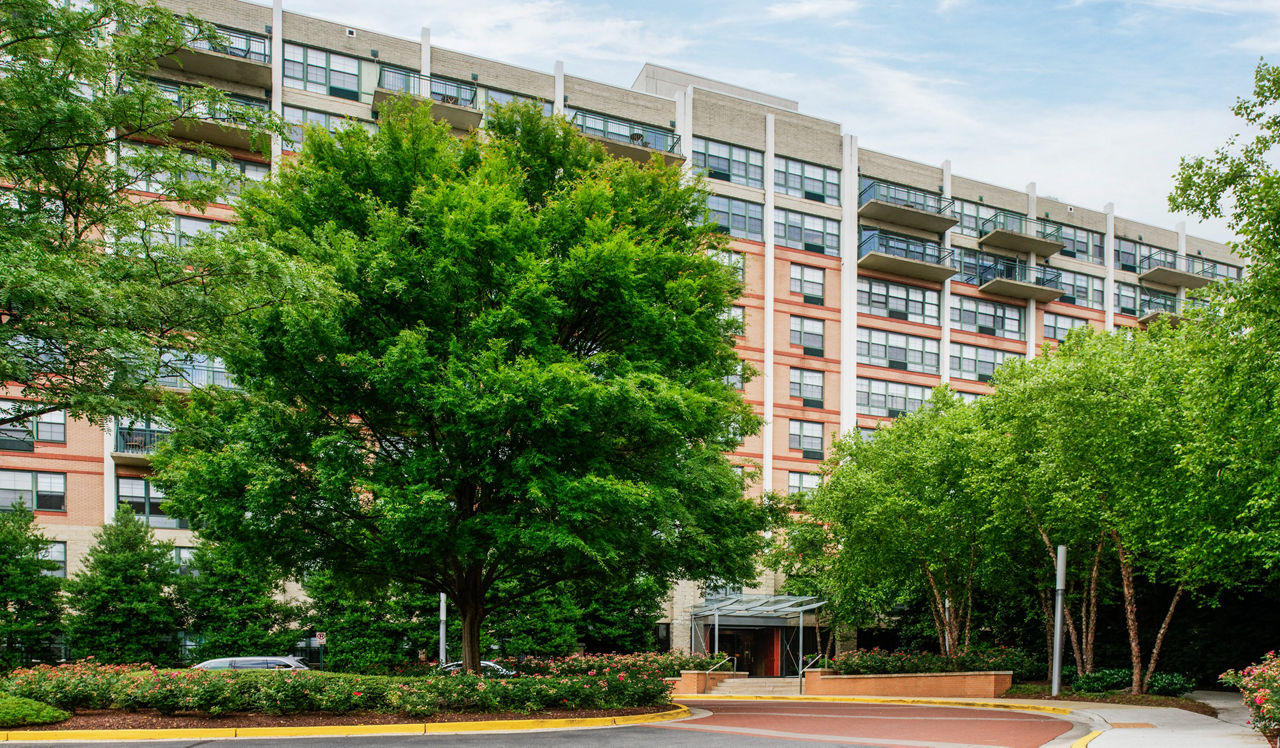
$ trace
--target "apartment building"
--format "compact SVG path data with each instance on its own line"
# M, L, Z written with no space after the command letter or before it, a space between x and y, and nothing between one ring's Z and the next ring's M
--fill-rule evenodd
M164 62L157 76L176 98L190 85L221 86L245 103L270 108L298 127L292 138L276 139L269 160L251 152L244 132L227 123L197 123L187 135L228 149L248 179L259 179L294 147L304 124L376 126L378 105L390 96L408 94L433 101L433 112L461 134L483 126L487 104L517 99L540 103L547 114L562 115L617 156L648 161L654 153L706 178L711 216L731 238L723 260L737 268L746 288L735 310L745 324L736 348L760 375L739 387L766 422L731 458L760 472L750 493L805 491L817 486L814 471L837 435L856 429L868 434L881 423L916 409L941 382L972 398L988 393L991 372L1008 357L1033 356L1077 326L1136 327L1159 315L1176 315L1188 301L1186 292L1218 280L1239 279L1244 262L1225 246L1172 229L1123 219L1109 205L1094 210L1037 193L1034 183L1019 191L953 175L949 161L933 166L863 148L839 123L801 114L798 102L646 63L630 90L568 74L560 63L551 72L522 68L431 45L427 28L414 40L384 35L241 0L161 0L160 4L210 20L222 29L222 44L196 47ZM95 530L126 502L185 554L191 533L159 509L163 498L148 480L148 452L165 433L162 424L116 422L101 428L52 413L29 426L0 433L0 508L19 500L35 508L64 571L77 569ZM732 651L741 656L740 668L758 675L794 674L797 650L813 651L812 631L800 642L796 622L819 601L775 596L778 581L765 572L758 586L742 591L707 582L681 582L667 603L661 635L673 648ZM231 205L215 205L201 215L175 215L174 238L216 228L232 215ZM229 382L215 360L195 363L179 386Z

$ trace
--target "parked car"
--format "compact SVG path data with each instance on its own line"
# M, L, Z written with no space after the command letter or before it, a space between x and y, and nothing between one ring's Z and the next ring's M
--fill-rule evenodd
M480 666L481 672L485 677L505 678L516 677L519 673L491 661L481 661ZM450 673L463 670L463 663L457 661L444 664L438 669L445 673Z
M220 658L205 661L192 666L194 669L213 670L233 669L238 670L310 670L309 666L298 658L290 656L280 657L242 657Z

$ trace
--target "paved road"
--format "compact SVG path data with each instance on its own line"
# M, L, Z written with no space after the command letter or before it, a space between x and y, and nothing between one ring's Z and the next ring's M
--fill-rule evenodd
M677 722L586 730L444 735L247 739L234 739L235 747L286 748L293 745L317 748L396 746L607 746L615 748L645 747L750 748L769 746L858 746L866 748L987 748L1001 745L1010 748L1035 748L1063 736L1074 727L1070 722L1046 714L947 707L867 704L742 701L721 702L699 701L690 705L695 709L694 717ZM216 745L217 741L180 740L116 743L112 745L158 748L186 748ZM58 743L89 748L103 743Z

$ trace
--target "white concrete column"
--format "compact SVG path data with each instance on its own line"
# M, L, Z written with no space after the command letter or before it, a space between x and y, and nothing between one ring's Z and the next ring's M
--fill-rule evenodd
M564 65L563 61L556 61L554 67L554 88L553 113L559 115L564 115L564 99L565 95L564 74Z
M1029 182L1026 187L1028 201L1027 214L1030 218L1037 218L1037 195L1035 182Z
M1175 260L1176 268L1181 271L1187 271L1186 263L1187 245L1186 225L1185 221L1181 221L1176 224L1177 238L1176 256ZM1180 314L1183 310L1186 299L1186 287L1179 286L1177 290L1177 310Z
M1115 329L1114 319L1115 311L1115 265L1114 258L1115 236L1115 214L1114 203L1109 202L1103 208L1106 218L1106 233L1104 239L1104 259L1105 275L1104 292L1105 326L1108 331Z
M774 480L773 473L775 407L774 387L775 383L775 261L774 213L775 201L771 180L766 180L763 215L764 261L763 293L764 297L763 362L762 382L763 386L762 473L761 492L773 491ZM765 120L765 148L764 161L767 167L772 164L775 156L775 119L773 113L767 113Z
M103 447L103 524L110 523L115 513L116 495L116 482L114 461L112 455L114 451L116 421L113 417L105 422L102 430L104 438Z
M840 381L840 433L848 435L857 429L856 395L857 391L857 269L859 234L857 213L860 184L858 172L858 149L856 136L847 134L842 137L841 207L842 211L841 240L841 278L840 301L841 339Z
M278 116L282 116L283 78L283 0L274 0L272 10L272 19L270 45L271 53L271 110ZM282 136L272 134L271 139L271 173L276 174L280 169L283 146Z
M682 154L684 158L681 167L686 181L691 181L694 175L694 166L692 160L693 142L692 110L694 94L694 86L689 86L686 90L677 92L675 96L676 108L676 132L680 140Z
M430 28L423 26L420 31L420 73L425 76L431 75L431 49ZM422 95L427 95L430 93L423 91Z
M946 383L951 381L950 360L951 332L950 323L951 288L952 280L948 278L943 281L940 297L940 321L941 331L940 354L940 366L941 382ZM949 159L943 161L941 165L942 173L942 197L949 200L952 196L952 166ZM942 239L944 248L953 250L952 238L954 229L952 228L944 232Z

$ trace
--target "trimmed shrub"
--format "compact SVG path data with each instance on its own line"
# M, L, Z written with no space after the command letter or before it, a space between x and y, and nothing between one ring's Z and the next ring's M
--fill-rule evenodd
M1132 686L1132 670L1120 668L1108 668L1089 673L1079 675L1072 685L1072 691L1086 693L1104 693L1109 691L1126 690Z
M44 703L29 699L10 695L0 694L0 728L19 727L24 726L50 724L66 720L70 715L66 712Z
M46 665L16 670L0 681L0 691L41 702L63 709L103 709L112 706L112 690L116 683L132 671L148 667L147 665L102 665L90 659L74 663L54 666Z
M1195 682L1183 674L1156 672L1151 675L1147 691L1150 694L1164 696L1181 696L1195 689Z
M889 651L877 648L847 652L828 662L830 667L845 675L878 674L908 674L981 671L1013 671L1015 680L1027 680L1037 678L1045 670L1036 660L1020 650L1004 647L991 648L973 648L950 657L928 652Z

